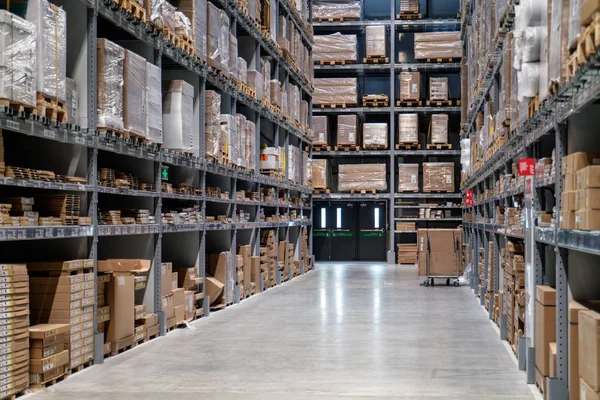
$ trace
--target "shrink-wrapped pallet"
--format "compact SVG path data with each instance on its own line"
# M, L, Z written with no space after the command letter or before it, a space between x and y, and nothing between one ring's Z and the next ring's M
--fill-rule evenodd
M327 160L328 159L313 159L311 163L312 169L312 184L313 188L325 189L328 188Z
M237 151L237 160L236 164L241 167L246 168L247 166L246 159L247 161L246 155L247 156L245 148L246 146L246 117L242 114L237 113L235 117L236 123L237 139L236 143Z
M419 0L400 0L400 13L419 13Z
M363 123L363 145L365 149L386 149L388 145L388 123Z
M263 97L270 102L271 100L270 96L269 83L271 79L271 64L269 60L265 58L261 58L261 75L263 79L262 85L262 89ZM257 84L258 86L258 81Z
M259 72L255 70L247 70L247 84L249 88L255 90L257 100L263 100L263 90L264 86L263 75Z
M386 164L339 164L338 185L338 191L363 190L387 190L386 169Z
M279 81L275 79L269 81L269 86L270 100L272 105L275 105L281 107L282 103L281 102L281 87Z
M344 35L338 32L330 35L317 35L314 37L313 58L315 62L326 61L356 61L358 57L357 48L357 35Z
M218 70L222 70L223 59L227 64L228 60L228 53L224 55L224 50L222 42L225 39L222 37L223 13L226 16L225 12L209 2L208 5L207 44L208 42L207 49L208 65Z
M418 136L418 114L398 114L398 142L407 144L414 143L418 143L419 139Z
M36 91L55 101L66 102L66 65L67 27L66 12L61 8L47 0L29 0L27 4L27 20L35 24L37 31L36 39L37 71L37 80Z
M229 114L221 114L220 118L221 134L222 144L224 138L225 151L227 155L227 158L231 163L236 164L238 155L237 142L237 126L236 121L234 116Z
M220 119L221 97L218 93L212 90L206 90L205 95L205 146L206 158L209 159L218 160L221 153L220 145L221 139Z
M435 78L431 77L429 83L429 95L431 101L444 101L448 100L448 78L446 77Z
M327 145L329 136L328 129L328 116L312 116L313 140L313 145Z
M455 192L454 179L454 163L434 162L423 163L423 190L426 191Z
M317 105L324 104L346 104L348 105L357 104L358 94L356 78L315 78L313 82L314 86L313 99L313 104Z
M225 76L230 76L229 64L230 44L230 22L229 17L225 11L219 10L221 36L219 42L221 58L221 65L220 69Z
M296 183L300 183L300 172L299 168L300 156L300 151L298 147L289 144L288 149L288 155L287 159L288 169L288 179Z
M337 145L357 145L358 121L358 115L339 115L337 119Z
M255 123L251 121L246 120L246 136L245 134L246 142L245 152L246 156L246 164L247 168L251 171L256 171L256 138Z
M282 86L280 90L281 101L282 105L281 104L282 110L282 115L289 116L291 116L290 109L290 104L289 97L287 93Z
M551 19L551 31L549 41L549 78L550 82L554 82L562 84L566 81L567 75L567 69L568 59L570 54L569 49L569 32L568 28L569 22L569 0L552 0Z
M462 41L460 32L427 32L425 33L415 33L414 38L414 47L415 59L450 58L462 58Z
M194 111L193 113L194 93L194 87L183 80L163 81L163 105L164 147L168 149L172 149L194 154L197 156L199 149L199 133L193 126Z
M408 191L412 192L419 191L419 164L398 164L398 192L404 192Z
M237 38L233 35L229 33L229 60L228 65L229 75L233 81L238 82L239 80L237 59L238 57L238 42Z
M247 63L244 58L238 56L237 61L237 65L238 75L239 81L246 85L247 85L247 73L248 69L247 67Z
M124 117L124 130L133 134L141 136L145 138L147 134L147 117L146 96L146 59L129 50L125 50L124 69L124 86L123 91Z
M97 83L98 87L97 104L98 115L97 120L98 127L122 131L124 127L123 118L123 77L125 50L119 46L103 38L97 39Z
M162 87L161 68L150 63L146 63L146 86L147 108L147 138L153 143L163 143L163 130L162 126L163 122L162 117Z
M449 119L447 114L433 114L431 118L431 144L444 144L448 143L448 119Z
M207 0L173 0L173 4L190 20L192 31L192 38L194 42L195 55L203 62L207 62Z
M77 89L77 85L75 80L67 77L66 80L66 103L65 105L67 113L67 118L69 123L73 125L80 125L79 118L79 99Z
M308 102L304 100L302 100L300 105L301 111L300 120L301 130L306 131L308 127L308 123L309 107Z
M569 12L568 39L568 47L571 48L575 46L581 32L581 15L580 13L582 0L570 0Z
M386 57L386 27L382 25L383 26L366 26L366 54L367 58L372 57Z
M306 186L310 186L312 182L312 161L309 157L309 153L304 151L303 153L302 151L302 165L303 169L302 180L302 185Z
M9 100L32 107L36 106L36 91L37 57L36 42L37 31L34 24L4 10L0 10L0 56L0 73L2 77L0 81L0 98Z
M300 91L298 87L294 85L290 85L290 95L288 99L289 104L288 105L290 109L290 115L293 121L300 122L301 104L300 95Z
M313 20L333 18L338 19L342 18L353 19L361 19L361 0L314 0L312 6L312 14Z
M419 100L420 96L420 72L401 72L399 77L400 81L400 100Z
M177 8L167 0L145 0L144 4L146 11L146 15L150 22L160 29L167 29L175 33L176 23L176 16Z

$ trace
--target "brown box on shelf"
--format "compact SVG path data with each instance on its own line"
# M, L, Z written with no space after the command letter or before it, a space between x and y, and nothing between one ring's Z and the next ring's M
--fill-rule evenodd
M562 160L562 164L561 173L564 175L576 172L590 165L596 165L600 164L600 153L594 153L576 152L563 157Z
M429 79L429 99L433 101L443 101L448 100L448 77L433 77Z
M30 373L43 373L47 370L51 368L56 368L56 367L68 364L70 360L68 349L61 352L42 359L30 359Z
M449 118L447 114L433 114L431 118L431 144L444 144L448 143L448 122Z
M386 27L383 25L379 26L366 26L366 54L367 58L374 57L386 57Z
M386 164L339 164L338 185L338 191L363 190L387 190L386 169Z
M416 229L416 223L414 222L406 222L396 221L395 224L395 230L400 231L415 231Z
M312 120L313 138L313 145L327 145L329 140L328 121L328 116L313 116Z
M400 13L419 13L419 0L400 0L400 10L399 8Z
M578 334L579 346L579 376L596 392L600 391L600 313L593 310L579 311L579 330Z
M591 165L577 171L577 189L580 190L590 188L600 188L600 165Z
M578 189L577 180L577 173L569 173L564 176L564 180L563 182L565 191L575 191Z
M168 296L172 291L172 263L168 262L164 263L161 263L161 297Z
M315 78L313 81L314 88L313 97L313 104L316 105L337 104L335 105L344 104L348 105L357 104L358 99L357 78Z
M400 73L400 100L420 100L420 72L408 72L404 71Z
M358 115L339 115L337 119L337 145L357 145L358 127Z
M584 379L580 378L578 384L579 382L578 388L581 395L581 400L600 400L600 392L595 391Z
M568 360L569 382L569 398L572 400L579 400L580 396L579 385L579 316L580 311L584 311L590 309L587 307L598 308L600 304L599 302L585 302L581 303L571 300L569 304L569 325L568 338Z
M419 134L418 127L418 114L398 114L398 143L418 143L419 139L418 134Z
M388 145L388 123L363 123L363 145L365 149L387 149Z
M600 209L580 209L575 212L575 229L583 230L587 230L591 231L600 230Z
M578 208L578 191L566 191L561 193L561 204L560 208L561 212L566 211L576 211Z
M398 192L413 191L419 191L419 164L398 164Z
M312 186L315 188L319 188L321 189L328 188L328 178L327 159L314 159L311 161L312 167Z
M419 60L424 59L435 59L440 58L444 59L453 58L462 58L462 49L463 47L460 32L427 32L425 33L415 33L414 38L414 49L415 59Z
M455 191L454 178L454 163L434 162L436 163L423 163L423 191L432 191L453 192Z
M594 16L597 11L600 11L600 0L582 0L580 8L580 21L582 27L589 25L592 21Z
M574 210L583 209L600 209L600 188L590 188L586 189L582 189L575 192L575 201ZM570 200L566 197L572 197L572 195L565 195L565 193L574 193L572 192L566 192L562 194L563 204L564 205L564 200ZM561 210L564 209L566 210L570 208L565 208L561 207ZM566 207L572 207L569 203Z
M549 286L541 285L536 285L536 292L535 327L535 365L537 370L545 377L549 376L549 343L556 341L556 290Z
M114 342L118 341L134 334L134 315L132 311L134 307L134 277L131 275L120 274L114 276L107 285L107 303L110 307L111 313L106 340Z

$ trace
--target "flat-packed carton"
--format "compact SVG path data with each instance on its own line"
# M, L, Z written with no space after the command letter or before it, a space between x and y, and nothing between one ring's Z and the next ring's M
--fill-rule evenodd
M600 188L590 188L586 189L579 190L575 192L575 205L574 210L581 209L600 209ZM570 194L568 195L562 196L562 199L567 200L567 203L569 199L566 197L571 197L570 193L574 192L565 192ZM567 207L573 207L569 204L566 204L566 209L570 209ZM565 203L563 201L563 206ZM563 208L561 206L561 211Z
M418 114L398 114L398 143L418 143L419 139L418 135L419 133L418 126Z
M386 27L382 25L380 26L366 26L366 54L367 58L374 57L386 57Z
M205 291L206 291L205 295L210 297L210 303L212 304L216 302L221 296L223 292L224 288L224 284L217 279L212 277L207 277L205 281L206 286Z
M549 376L549 343L556 341L556 290L549 286L541 285L536 285L536 292L535 327L535 365L537 370L545 377Z
M42 373L49 369L55 368L69 363L69 350L65 350L57 354L48 357L40 359L30 359L30 373Z
M568 349L568 362L569 384L569 398L572 400L580 400L579 383L579 312L581 311L588 310L588 304L583 304L572 300L569 304L569 314ZM597 302L595 306L599 306Z
M589 188L600 188L600 165L591 165L580 169L582 170L577 171L577 189L581 190Z
M579 342L579 375L592 390L596 392L600 392L600 313L593 310L584 310L579 312L579 330L578 334Z
M167 320L173 318L174 318L174 305L173 296L172 294L167 296L162 297L161 303L162 305L162 311L165 312L165 317Z
M600 230L600 209L580 209L575 212L575 229L584 230Z
M106 337L107 341L115 342L128 337L134 334L134 314L132 311L134 307L134 278L130 275L124 274L114 276L107 285L107 303L110 307L111 316Z
M150 269L152 261L151 260L135 259L110 259L106 260L98 260L98 272L130 272L135 274L147 272Z
M168 296L172 291L172 263L161 263L161 297Z
M574 173L590 165L595 165L600 164L600 153L594 153L576 152L563 157L562 162L561 173L564 175Z
M577 181L577 173L567 173L564 177L563 184L565 192L566 191L576 191L578 188Z
M339 115L337 119L337 145L357 145L358 129L358 115Z
M123 78L125 51L123 48L104 38L99 38L97 42L97 74L98 94L97 98L98 102L97 106L98 112L98 127L119 130L123 130L124 126L123 117Z
M578 388L580 393L580 397L578 397L582 400L600 400L600 393L594 390L589 384L587 384L583 378L579 378L579 384Z
M576 211L579 207L578 208L579 202L579 191L566 191L561 193L561 204L560 208L561 212L564 211ZM594 207L589 207L592 208Z
M420 100L420 72L408 72L404 71L400 73L400 100Z
M314 159L311 161L312 167L312 186L315 188L328 188L327 159Z
M388 123L363 123L363 145L365 149L387 149L388 145Z

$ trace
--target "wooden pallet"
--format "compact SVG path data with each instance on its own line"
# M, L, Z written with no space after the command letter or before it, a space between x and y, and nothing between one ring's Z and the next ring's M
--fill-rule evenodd
M68 123L68 113L65 106L63 102L58 101L39 92L36 95L37 115L50 121L55 121L61 123Z
M389 63L389 59L388 57L380 56L371 56L363 58L363 63L366 64L385 64Z
M536 95L535 97L529 100L528 107L528 118L532 118L539 109L540 107L539 95Z
M0 99L0 106L5 107L5 113L10 113L10 114L19 116L21 118L28 118L32 115L37 115L37 107L35 107L17 102L13 100L7 99Z
M183 52L190 56L195 56L195 51L194 42L189 38L185 38L177 37L175 43L177 48L181 48Z
M386 145L380 145L370 144L372 145L365 146L365 150L387 150L388 146Z
M327 18L317 18L313 19L314 21L319 22L336 22L355 21L361 19L357 17L329 17Z
M420 144L416 143L400 143L395 145L395 149L398 150L418 150L421 148Z
M568 58L567 63L567 80L568 80L575 75L581 64L579 55L577 50L575 50L575 52Z
M285 178L284 174L276 170L271 170L261 169L260 173L264 175L270 176L270 177L278 179L283 179Z
M448 63L459 62L460 59L456 58L427 58L426 61L428 63Z
M437 190L423 189L423 192L426 193L450 193L449 191L443 190Z
M397 106L402 107L421 107L422 105L422 101L420 100L397 100L396 103Z
M140 21L145 22L147 21L146 16L146 11L143 5L139 4L137 0L117 0L117 4L118 4L120 8L127 10L127 16L129 17L138 19Z
M389 105L389 100L367 100L363 99L362 102L363 107L388 107Z
M233 305L233 302L228 302L230 303L223 303L212 305L210 306L210 310L213 311L218 311L230 306Z
M243 83L244 82L238 82L236 86L244 93L249 96L253 98L256 98L256 91ZM263 102L260 102L267 107L270 106Z
M177 42L177 38L176 33L171 30L170 29L166 27L162 29L162 33L163 37L168 43L169 47L176 47Z
M452 149L452 144L447 143L444 143L440 144L428 144L426 145L426 149L428 150L432 149L433 150Z
M328 188L313 188L313 193L316 194L330 194L331 192L332 191Z
M351 189L350 192L352 194L376 194L378 190L374 189Z
M397 13L396 18L398 20L415 20L422 19L422 14L415 12L402 12L398 14Z
M451 106L453 105L453 101L451 100L441 100L443 101L437 100L435 101L429 100L426 101L426 106L431 107L436 107Z
M54 377L43 382L35 383L31 383L29 389L30 387L31 392L35 393L46 389L49 387L65 380L68 378L68 365L65 365L64 368L61 368L62 374ZM18 395L11 397L14 398L19 397ZM37 375L39 374L34 374Z
M331 151L331 147L328 145L317 145L313 144L313 151L318 152L322 152L327 151L327 152ZM309 146L306 146L306 151L309 151Z
M359 151L361 150L360 146L356 145L338 145L334 147L335 152L336 151L342 151L346 152L353 151Z
M119 341L113 343L111 351L111 356L115 356L127 350L128 350L132 349L135 345L134 335L132 335Z
M340 65L355 64L357 60L318 60L320 61L315 61L315 64L324 65L332 65L330 66L336 65Z
M93 364L93 360L91 360L77 366L71 369L67 372L67 375L71 375L75 373L79 372L85 369L86 368L91 367Z
M328 103L324 104L321 104L317 105L317 108L325 109L326 108L330 108L334 109L336 108L340 108L344 109L348 107L356 107L357 103Z

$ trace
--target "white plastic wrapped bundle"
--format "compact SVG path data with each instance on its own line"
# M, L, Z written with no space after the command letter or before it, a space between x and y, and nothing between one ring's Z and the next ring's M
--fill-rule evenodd
M259 101L263 99L263 91L264 85L263 76L260 72L253 70L247 70L247 86L256 91L256 97Z
M151 6L150 21L160 29L168 29L174 32L176 25L176 15L177 9L169 2L165 0L144 0L147 1L151 1Z
M538 94L539 90L539 77L540 79L539 71L540 63L523 63L520 70L518 77L518 93L519 97L534 97Z
M549 40L549 81L552 82L564 83L566 80L567 70L566 72L567 60L569 56L568 37L569 13L569 0L552 0L551 20L551 34Z
M175 5L179 11L186 15L191 22L192 36L194 43L195 53L198 58L204 62L208 61L207 60L207 0L172 0L173 5Z
M546 27L536 26L538 27L529 27L525 29L523 36L523 46L522 59L523 63L536 62L540 60L541 48L541 42L546 39Z
M418 143L418 114L398 114L398 139L399 143L405 143L409 144L414 143Z
M229 59L228 68L230 76L235 82L239 82L238 63L238 40L233 34L229 34Z
M66 98L66 45L67 41L66 34L66 11L47 0L29 0L27 4L27 20L35 24L37 28L36 46L37 62L37 91L54 100L65 102Z
M414 38L414 45L415 59L440 58L462 58L462 44L460 32L428 32L426 33L415 33Z
M229 18L225 11L219 9L220 26L221 30L221 34L219 44L221 55L221 70L225 76L230 76L229 66L230 40L230 23Z
M187 37L191 39L193 35L193 31L191 22L189 18L185 14L180 11L176 11L174 14L174 31L176 35L187 39Z
M361 4L360 0L314 0L312 6L312 13L313 19L342 18L357 19L361 19Z
M317 105L322 104L357 104L358 93L357 88L357 78L315 78L313 82L314 86L313 99L313 104Z
M245 148L246 148L246 117L242 114L237 113L235 117L236 119L237 143L236 142L237 152L237 165L246 169L247 165L247 156Z
M225 139L226 150L229 161L233 163L237 162L238 155L237 142L237 124L234 116L229 114L221 114L220 118L221 120L221 134Z
M447 114L433 114L431 118L431 144L443 144L448 143L448 120L449 118Z
M163 143L162 114L162 87L161 68L150 63L146 63L146 82L147 104L147 138L153 143Z
M314 40L313 55L314 61L338 61L342 60L351 61L356 61L358 57L357 48L357 35L344 35L338 32L330 35L318 35L314 36Z
M448 100L448 78L446 77L436 78L432 77L429 82L430 96L430 100L435 101L443 101Z
M514 31L514 40L513 49L514 47L513 56L513 68L520 71L523 60L523 32Z
M18 17L4 10L0 10L0 56L0 97L5 99L9 99L32 107L36 106L36 77L37 69L36 62L37 58L36 51L36 28L34 24Z
M246 158L246 166L248 170L256 172L256 164L255 160L256 152L256 140L255 123L251 121L246 120L246 136L245 134L246 142L245 150Z
M365 149L386 149L388 145L388 123L363 123L363 145Z
M239 81L245 84L247 84L247 63L244 58L238 56L237 61L237 66Z
M208 28L207 37L208 65L219 70L221 69L221 59L223 56L220 44L221 38L221 10L210 2L208 4Z
M546 11L546 0L524 0L520 2L520 12L523 13L523 16L525 24L530 27L535 26L541 26L543 19L543 15Z
M117 45L105 39L101 38L97 40L97 83L98 87L97 106L98 113L97 120L98 127L119 130L123 130L124 126L123 119L123 73L125 53L124 49Z
M194 115L193 111L194 93L194 87L183 80L163 81L163 114L164 136L164 147L167 148L192 153L198 156L199 146L199 132L194 130L192 121Z
M205 95L205 146L206 158L209 159L218 160L221 153L220 145L221 141L220 115L221 101L221 96L216 92L212 90L206 90Z
M419 0L400 0L400 7L399 11L402 13L419 13Z
M466 174L465 179L471 175L471 143L470 139L461 139L461 157L462 173Z
M124 129L139 136L146 137L147 131L146 82L146 59L128 50L125 50L124 71L124 87L123 91L124 113Z
M576 45L578 39L581 32L581 19L580 15L581 5L582 0L570 0L569 15L568 38L568 47L570 48Z
M309 153L307 152L302 152L302 164L303 168L302 185L306 186L310 186L312 182L312 161L310 157L309 159Z
M386 169L386 164L339 164L338 185L338 191L363 190L387 190Z

